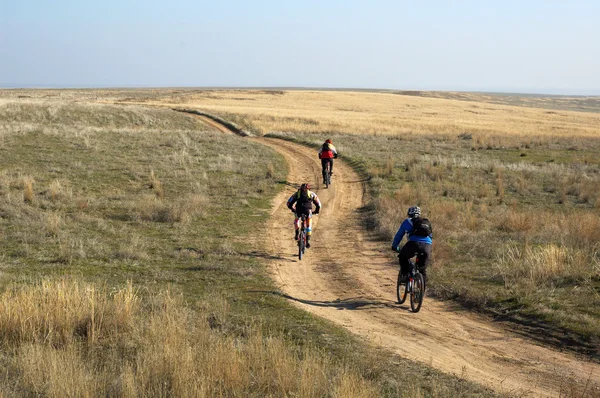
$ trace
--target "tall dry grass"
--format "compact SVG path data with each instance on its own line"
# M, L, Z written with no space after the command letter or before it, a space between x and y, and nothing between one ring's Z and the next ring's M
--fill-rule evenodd
M34 180L30 177L25 177L23 180L23 199L25 203L32 203L34 199L33 184Z
M12 286L0 296L0 342L6 355L2 366L5 377L0 377L0 391L7 395L39 395L52 397L75 396L163 396L204 397L225 396L372 397L379 396L379 390L349 365L333 361L320 350L310 346L297 347L284 336L267 334L260 325L250 323L241 335L227 334L214 327L216 319L225 319L228 306L218 296L206 303L207 312L195 313L185 306L180 296L164 289L151 298L141 296L131 284L114 291L70 279L45 280L31 285Z
M137 309L139 300L131 284L111 294L105 288L88 285L76 280L63 279L59 280L45 280L35 284L23 286L14 285L5 290L0 297L0 344L6 348L27 344L39 344L55 347L62 347L80 340L92 345L117 333L128 330L132 327L132 317Z
M593 270L588 263L592 259L583 252L578 250L553 244L531 247L526 244L513 244L505 248L500 252L497 267L507 286L513 286L520 284L531 288L539 286L548 286L551 282L570 281L579 279L586 274L590 274Z
M150 179L149 186L154 192L157 198L161 199L165 197L164 189L161 182L156 176L154 171L152 168L150 175Z

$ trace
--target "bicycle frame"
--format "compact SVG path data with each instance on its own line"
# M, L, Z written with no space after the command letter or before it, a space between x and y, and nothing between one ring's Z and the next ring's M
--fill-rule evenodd
M298 254L299 260L302 260L303 255L305 251L307 238L306 221L308 217L304 214L302 214L300 218L300 224L301 222L300 229L298 239Z

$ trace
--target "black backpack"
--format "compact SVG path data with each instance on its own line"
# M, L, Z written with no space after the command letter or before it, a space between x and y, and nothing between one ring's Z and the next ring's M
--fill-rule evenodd
M308 210L312 209L312 200L308 193L304 194L300 190L298 193L297 206L295 206L299 209L303 209Z
M422 237L428 237L432 235L432 227L430 221L426 218L420 218L420 217L412 220L412 224L413 228L410 234L411 235Z

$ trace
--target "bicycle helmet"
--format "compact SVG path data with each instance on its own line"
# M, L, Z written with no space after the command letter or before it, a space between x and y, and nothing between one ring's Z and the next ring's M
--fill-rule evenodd
M328 144L332 144L332 140L330 139L328 139L324 142Z
M302 191L306 191L310 190L310 188L309 184L304 183L300 186L300 190Z
M419 217L421 213L421 211L420 207L416 206L413 206L409 208L407 213L408 217L413 218Z

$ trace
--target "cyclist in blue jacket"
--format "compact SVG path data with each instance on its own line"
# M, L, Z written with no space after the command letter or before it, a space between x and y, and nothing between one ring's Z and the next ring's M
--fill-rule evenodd
M426 282L426 268L431 257L432 249L432 229L431 224L427 218L421 218L421 209L417 206L413 206L408 209L407 216L409 217L403 221L394 238L392 245L392 250L399 252L399 258L402 280L406 281L408 274L411 270L409 260L416 255L419 257L419 269ZM399 251L399 245L406 233L407 239L406 243Z

